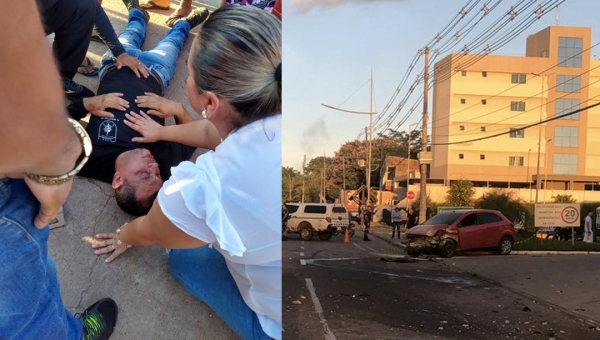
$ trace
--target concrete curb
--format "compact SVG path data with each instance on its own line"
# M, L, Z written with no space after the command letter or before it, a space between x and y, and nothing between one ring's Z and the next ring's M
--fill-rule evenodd
M600 251L513 251L509 254L512 255L600 255Z

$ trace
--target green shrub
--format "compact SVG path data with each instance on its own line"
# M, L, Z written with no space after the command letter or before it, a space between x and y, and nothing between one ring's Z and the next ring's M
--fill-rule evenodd
M513 197L513 193L505 190L497 189L499 190L494 190L485 194L475 202L475 207L481 209L490 209L499 211L515 224L519 224L523 223L526 229L529 230L528 225L529 221L533 226L533 215L529 208L521 201Z

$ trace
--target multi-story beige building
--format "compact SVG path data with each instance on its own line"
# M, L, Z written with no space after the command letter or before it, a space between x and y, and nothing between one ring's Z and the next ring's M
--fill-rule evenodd
M449 183L453 180L468 179L480 186L523 188L536 186L538 157L538 139L540 143L539 163L541 187L558 190L600 190L600 106L522 130L521 127L600 102L600 60L591 59L591 28L551 26L527 38L525 56L451 54L435 64L433 93L431 178ZM507 132L507 134L492 138L462 143L457 143Z

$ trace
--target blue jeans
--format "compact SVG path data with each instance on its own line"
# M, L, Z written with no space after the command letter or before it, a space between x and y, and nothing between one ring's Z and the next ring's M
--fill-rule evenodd
M262 329L256 313L252 311L244 301L234 280L226 265L224 257L215 249L207 246L193 249L169 250L169 264L172 275L193 295L205 303L239 336L243 339L270 339Z
M39 210L39 203L22 180L5 179L0 179L0 339L36 340L73 339L82 340L82 322L71 314L63 305L56 268L48 250L49 226L38 230L32 223Z
M165 90L167 89L174 74L178 57L185 41L189 34L191 27L187 21L183 20L177 21L162 40L152 49L148 51L142 51L141 48L144 42L146 35L146 24L144 15L139 9L132 9L129 13L128 23L126 27L119 35L119 39L128 54L139 59L145 65L151 70L154 70L160 77ZM107 67L115 63L116 59L110 50L103 56L98 78L102 80Z

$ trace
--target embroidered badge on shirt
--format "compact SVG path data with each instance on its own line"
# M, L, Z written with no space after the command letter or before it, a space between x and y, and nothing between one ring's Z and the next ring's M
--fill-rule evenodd
M99 129L98 138L100 141L114 142L116 141L117 131L117 127L115 123L113 121L109 120L104 120L100 125Z

